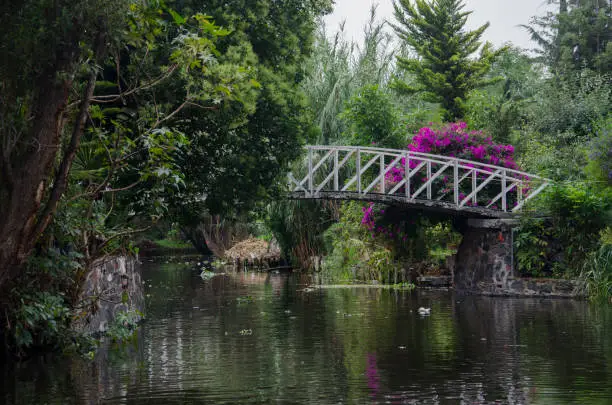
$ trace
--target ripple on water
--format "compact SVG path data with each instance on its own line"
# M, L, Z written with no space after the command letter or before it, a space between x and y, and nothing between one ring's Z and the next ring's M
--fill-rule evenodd
M585 302L567 300L505 299L478 297L457 297L450 293L424 291L410 292L381 289L308 289L295 275L246 273L226 274L205 280L183 266L146 264L145 274L147 282L147 318L132 345L102 348L93 362L76 359L39 359L20 365L2 364L3 385L0 391L0 404L225 404L248 403L317 404L347 403L484 404L612 404L612 314L609 308L594 307ZM419 315L419 307L432 308L426 316Z

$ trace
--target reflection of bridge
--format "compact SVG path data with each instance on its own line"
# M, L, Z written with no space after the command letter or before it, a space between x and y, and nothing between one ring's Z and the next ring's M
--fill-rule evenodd
M522 209L525 203L535 197L550 184L550 180L509 168L451 157L400 150L365 147L343 146L307 146L307 165L298 172L289 174L291 199L353 199L413 206L428 209L459 213L470 217L501 218L508 217Z
M550 180L506 167L451 157L400 150L365 147L341 146L307 146L307 163L295 172L289 174L290 199L315 199L362 200L419 209L425 211L443 211L454 217L468 217L463 228L463 240L457 254L453 280L455 287L461 290L493 294L503 294L511 292L514 276L511 218L521 211L526 202L536 197L550 184ZM510 162L500 162L511 167Z

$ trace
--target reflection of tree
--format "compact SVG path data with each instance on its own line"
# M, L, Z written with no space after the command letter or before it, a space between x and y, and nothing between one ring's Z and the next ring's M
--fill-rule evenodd
M562 400L568 403L609 404L612 397L612 312L610 308L594 306L581 302L558 300L560 301L535 301L523 303L523 310L531 315L522 319L518 328L525 356L524 367L533 377L538 386L547 386L551 392L543 393L535 392L535 397L541 400L546 395L554 395L559 403Z
M12 390L0 396L0 402L83 404L104 402L136 404L209 402L216 403L272 402L311 403L416 402L420 403L447 402L524 404L535 403L605 403L612 393L610 365L612 361L612 310L592 308L585 303L572 301L454 297L450 294L366 289L350 289L303 291L304 281L283 274L235 273L204 280L188 268L169 265L146 271L148 317L134 345L100 350L93 363L76 359L64 363L42 364L14 372L4 368L0 375ZM432 307L431 316L423 318L416 313L418 306Z

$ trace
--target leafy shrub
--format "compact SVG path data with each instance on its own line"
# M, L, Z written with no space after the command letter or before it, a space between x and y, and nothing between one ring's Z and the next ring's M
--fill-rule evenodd
M595 300L612 300L612 244L606 244L589 256L584 265L579 278L583 292Z
M313 258L325 252L325 247L323 234L337 218L337 204L332 201L289 201L274 202L268 205L266 222L267 226L280 247L284 258L290 259L296 265L306 269L314 267Z
M612 89L610 85L611 75L602 75L587 69L577 72L567 74L561 77L555 76L544 82L533 103L531 103L530 124L534 131L547 138L546 140L556 146L574 144L589 139L594 133L594 124L604 118L612 109Z
M589 163L587 167L587 174L595 181L607 186L612 187L612 115L607 120L603 121L599 126L596 137L590 143L589 148Z
M610 210L612 206L612 193L608 190L599 191L584 183L577 184L553 186L547 194L545 202L552 216L554 235L560 242L564 248L564 260L569 269L578 270L590 252L597 248L600 238L600 233L610 222Z
M342 117L346 122L351 132L351 142L356 145L374 145L393 148L399 147L403 144L404 140L400 130L399 119L399 115L388 94L379 89L378 85L364 86L348 103Z
M601 232L601 244L604 245L612 245L612 226L609 226Z
M597 250L600 245L602 234L610 222L610 217L612 206L612 194L610 189L599 190L586 183L551 185L539 203L540 213L547 216L547 220L529 217L525 218L516 236L517 260L520 272L534 276L554 275L559 276L576 276L591 253Z
M69 328L70 318L70 311L63 296L51 294L45 291L33 294L20 294L20 304L14 311L12 323L9 327L11 343L17 353L22 355L27 349L38 348L50 348L55 349L64 345L71 336L71 332Z
M549 264L551 229L543 218L538 218L524 217L520 227L514 239L514 246L516 250L515 256L518 266L519 272L523 275L538 277L549 275L551 272Z
M352 201L342 205L339 221L330 227L324 234L326 249L330 253L323 262L323 268L324 276L332 281L377 280L382 282L390 280L390 275L397 267L392 250L380 242L372 239L366 229L360 225L360 221L364 204Z

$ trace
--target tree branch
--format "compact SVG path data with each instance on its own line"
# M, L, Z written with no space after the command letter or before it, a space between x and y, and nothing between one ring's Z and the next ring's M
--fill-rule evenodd
M189 100L186 100L172 112L168 115L161 119L162 120L158 119L155 123L149 130L150 131L156 128L162 123L170 119L184 108L189 102Z
M99 192L102 193L112 193L124 191L128 190L132 188L141 183L141 181L140 179L127 186L119 188L111 189L100 190Z
M97 253L103 249L106 246L113 240L118 238L121 237L138 233L144 232L151 228L151 226L147 226L147 227L139 229L133 230L129 230L117 233L106 240L99 246L95 249L94 254L92 254L92 258L93 257L97 256Z
M151 81L147 83L118 94L108 95L103 95L92 97L91 102L96 103L112 103L117 101L120 99L132 94L155 86L166 79L172 75L178 66L179 65L175 64L170 66L169 70ZM80 101L75 101L77 102L71 104L69 107L73 106Z

